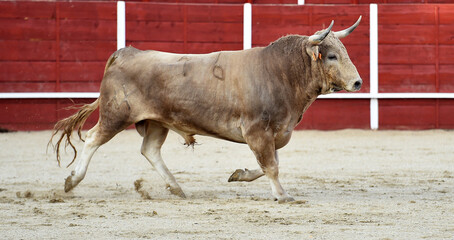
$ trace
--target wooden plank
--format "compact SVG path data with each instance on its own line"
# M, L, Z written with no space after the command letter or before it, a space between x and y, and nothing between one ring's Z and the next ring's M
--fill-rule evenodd
M454 20L452 25L439 25L439 34L438 36L439 40L439 44L450 45L454 45Z
M310 129L331 130L347 128L360 128L365 129L369 128L369 100L365 99L352 99L344 100L322 99L318 99L310 107L303 116L303 119L296 129Z
M454 127L454 100L452 99L441 99L443 100L439 100L439 128L446 129L453 129Z
M184 22L184 14L183 5L174 4L158 3L148 3L130 2L126 2L126 20L131 22L140 21L145 21L168 22Z
M364 28L368 29L369 17L369 6L365 5L344 5L340 6L332 5L326 5L320 6L315 4L312 9L312 20L311 18L312 25L316 28L313 30L319 30L328 27L332 20L335 22L333 28L334 31L339 31L351 26L356 22L360 15L362 15L362 22L357 29Z
M107 58L103 61L88 61L80 62L82 61L72 62L60 62L60 80L63 82L68 81L88 82L95 81L99 82L102 80Z
M422 0L384 0L383 3L390 4L406 4L421 3L425 3L426 2L422 2L427 0L424 0L420 1ZM370 0L369 0L369 1L373 2Z
M374 3L378 4L381 3L385 3L389 0L356 0L359 5L360 4L369 4ZM351 0L354 1L355 1L355 0Z
M234 22L239 23L243 23L243 5L187 5L187 20L189 23L194 22L219 22L228 23L226 22L232 23Z
M7 61L0 64L0 82L10 82L33 81L37 81L56 80L56 72L55 70L56 66L55 62L41 62L19 61Z
M305 3L308 4L349 4L353 3L353 0L306 0Z
M379 92L436 92L435 80L436 78L436 72L435 65L379 65Z
M440 3L447 4L451 4L453 3L452 0L424 0L428 2L426 3ZM452 5L451 7L453 7Z
M177 3L189 3L206 4L216 4L217 2L217 0L176 0Z
M453 25L454 23L454 4L440 4L436 6L439 8L439 23L442 25ZM453 3L452 0L447 0L451 3Z
M55 31L55 20L49 19L0 19L0 39L5 40L30 40L34 41L45 40L56 40Z
M379 123L380 129L430 129L436 127L436 99L414 99L410 100L400 99L386 99L380 100L379 107Z
M452 65L440 65L439 68L439 76L440 92L454 92L454 64Z
M310 32L316 31L327 27L333 19L335 23L333 30L338 31L350 26L355 23L359 16L362 15L362 24L359 26L366 26L363 28L368 29L369 15L368 6L361 6L345 5L341 6L327 5L320 6L316 5L294 6L266 6L254 5L252 11L253 19L253 24L300 24L315 27ZM337 16L333 17L333 12L335 12Z
M60 6L60 17L63 19L88 19L109 20L117 20L116 2L109 2L95 1L85 2L81 1L79 2L59 2Z
M440 64L454 64L454 57L453 59L454 53L454 45L440 45L439 48L439 60Z
M378 7L378 25L396 25L400 24L421 25L435 25L435 12L434 8L429 5L424 4L416 5L405 5L405 7L402 5L391 5L383 4Z
M178 53L183 53L185 52L184 43L182 42L159 42L139 41L127 41L126 45L128 46L130 45L141 50L154 50L167 52Z
M47 123L56 121L55 108L55 100L51 99L5 99L0 101L0 108L3 114L0 114L0 124L9 123Z
M115 50L116 52L116 41L62 41L61 44L60 55L61 53L61 61L106 61Z
M379 60L379 64L434 64L436 60L435 49L435 45L399 45L381 44L378 48Z
M52 129L54 124L52 123L0 123L0 128L5 129L9 131L34 131L47 130Z
M192 23L188 24L187 29L187 42L215 42L242 43L243 39L243 28L242 23L218 23Z
M311 7L301 6L272 6L256 5L254 4L252 8L252 25L270 24L293 25L293 24L302 25L311 25L310 18L310 13Z
M437 33L435 25L404 25L378 25L378 38L379 44L435 44L436 40Z
M25 1L0 1L0 18L26 19L38 18L43 19L51 19L55 18L55 2Z
M163 42L167 41L172 42L184 42L184 23L176 22L160 22L138 21L126 21L126 41L158 41Z
M297 4L297 0L254 0L253 3L256 4Z
M91 81L83 81L85 82L77 81L69 81L61 82L60 85L60 90L63 92L99 92L100 88L101 81L99 80L93 80Z
M0 51L0 60L5 61L55 61L56 57L55 51L56 49L56 45L55 41L47 41L25 40L0 40L0 46L2 46L2 51Z
M88 19L62 19L60 22L60 40L64 41L65 40L75 41L76 40L100 40L104 41L108 40L112 41L116 41L117 37L116 34L117 22L112 20Z
M24 81L22 82L0 82L0 86L1 92L51 92L55 91L56 87L56 85L55 81Z

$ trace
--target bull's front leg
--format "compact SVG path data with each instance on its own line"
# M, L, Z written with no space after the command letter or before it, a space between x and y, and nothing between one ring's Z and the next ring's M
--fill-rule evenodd
M278 167L279 163L277 156L277 152L275 148L274 136L271 131L263 131L260 130L256 131L248 131L245 137L247 143L255 155L258 162L264 174L269 178L271 185L272 192L273 196L277 199L279 203L283 203L287 202L294 201L294 198L287 194L280 183L278 175L279 175L279 171Z

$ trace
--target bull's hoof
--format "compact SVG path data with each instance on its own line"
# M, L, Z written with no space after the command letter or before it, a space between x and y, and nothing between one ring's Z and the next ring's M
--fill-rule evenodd
M240 177L243 173L244 174L245 171L242 169L238 169L229 177L228 182L239 181L240 181Z
M290 196L285 196L287 197L283 197L279 199L278 198L278 203L280 204L284 203L293 202L296 200L294 198Z
M167 184L167 189L169 190L171 194L178 196L181 198L186 198L186 196L180 187L172 187L168 185Z
M67 192L71 191L75 186L76 185L73 185L72 179L72 175L68 176L65 180L65 182L64 191Z

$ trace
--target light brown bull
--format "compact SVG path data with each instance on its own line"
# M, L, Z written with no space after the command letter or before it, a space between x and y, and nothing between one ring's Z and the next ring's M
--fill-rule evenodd
M100 90L100 96L95 102L85 105L75 114L56 123L52 138L61 130L62 134L56 144L57 159L60 164L59 147L64 139L75 151L74 162L77 152L70 140L72 132L77 128L80 138L80 131L85 121L94 110L99 107L100 116L97 124L87 132L84 147L75 168L65 182L65 192L71 191L84 177L90 160L97 149L121 131L133 124L143 138L141 152L156 169L168 185L171 192L182 197L186 196L162 160L160 150L170 129L181 135L188 145L194 144L194 134L205 135L247 144L256 156L260 169L252 170L237 170L228 181L251 181L264 175L270 179L273 196L280 202L293 201L292 197L285 192L278 179L278 150L287 144L295 127L301 120L303 114L319 95L341 90L354 91L361 89L362 81L345 48L339 39L347 36L358 26L361 16L354 25L340 32L332 32L333 21L327 30L320 31L311 36L290 35L279 39L268 46L239 51L224 51L207 54L177 54L155 51L142 51L129 47L115 51L107 62Z

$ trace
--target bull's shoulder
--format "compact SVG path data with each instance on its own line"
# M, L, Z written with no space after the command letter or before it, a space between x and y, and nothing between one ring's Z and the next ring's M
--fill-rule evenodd
M122 48L116 51L114 54L117 57L127 57L136 55L136 54L144 51L135 48L131 46L127 46L129 47Z

